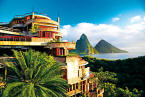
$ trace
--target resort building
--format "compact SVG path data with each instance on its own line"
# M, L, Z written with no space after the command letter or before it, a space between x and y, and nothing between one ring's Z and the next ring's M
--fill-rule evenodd
M28 13L24 15L19 16L15 16L9 23L0 23L0 49L6 49L2 51L4 52L2 53L11 53L6 51L12 49L19 49L23 50L31 48L41 51L45 52L49 55L50 55L54 56L56 60L63 63L65 65L61 68L65 71L63 78L67 80L70 87L67 90L67 95L70 96L78 95L84 93L88 95L90 90L92 90L93 86L90 82L89 80L90 76L90 69L88 66L86 69L85 65L87 65L87 62L83 60L80 56L73 56L69 55L69 50L75 49L75 45L77 45L73 42L63 42L61 41L62 37L62 35L59 31L59 18L58 16L57 21L52 20L50 17L44 14L40 13L36 13L32 12L33 13Z

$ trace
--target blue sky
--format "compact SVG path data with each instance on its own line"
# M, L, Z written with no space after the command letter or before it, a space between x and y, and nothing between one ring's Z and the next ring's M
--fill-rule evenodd
M144 51L145 47L145 0L0 0L0 22L8 22L16 15L22 15L33 11L47 14L49 16L54 20L56 20L59 12L60 19L61 31L62 32L64 36L63 40L68 41L72 41L72 40L76 41L80 36L84 32L88 37L93 46L101 39L104 39L116 46L123 49L130 51L140 51L138 52Z
M61 25L65 25L69 24L74 25L81 22L86 22L98 24L103 23L110 23L111 18L121 15L127 19L127 16L136 15L140 13L144 14L145 4L144 0L0 0L0 21L4 22L6 21L7 22L11 20L13 16L18 15L24 14L32 11L33 10L37 12L40 12L48 14L51 18L55 20L57 16L58 12L59 13L61 20Z

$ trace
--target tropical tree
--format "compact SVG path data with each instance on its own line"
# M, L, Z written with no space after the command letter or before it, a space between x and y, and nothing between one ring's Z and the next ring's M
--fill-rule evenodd
M45 53L41 53L37 51L31 50L29 50L25 52L19 51L15 51L14 49L14 57L17 59L13 61L6 61L5 64L14 71L15 71L16 75L15 74L16 78L11 82L7 83L6 87L3 92L3 96L1 97L62 97L66 96L66 88L68 87L67 83L68 82L63 79L62 78L62 72L61 65L55 61L55 59L51 56L49 56Z
M104 88L106 82L107 83L108 82L113 83L117 83L118 79L116 78L117 74L113 72L105 71L104 72L102 67L101 67L98 72L95 72L96 76L95 74L96 78L98 78L98 83L97 81L98 85L99 88Z
M97 71L99 72L94 72L95 76L92 80L96 83L96 87L99 89L104 89L104 97L143 97L143 92L144 91L140 90L134 88L133 90L130 90L126 87L125 89L123 88L118 87L117 84L118 79L116 78L117 74L113 72L105 71L104 72L102 67Z

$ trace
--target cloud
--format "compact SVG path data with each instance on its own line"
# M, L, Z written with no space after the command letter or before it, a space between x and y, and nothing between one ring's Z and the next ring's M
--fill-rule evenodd
M145 22L145 17L143 18L144 20Z
M134 16L136 17L132 17L130 20L131 23L133 23L137 22L141 20L141 16Z
M88 38L93 45L94 47L100 39L104 39L114 45L120 48L127 50L131 52L137 51L139 52L144 51L145 47L145 22L141 22L139 23L127 25L123 28L120 27L115 25L109 24L100 24L86 23L80 23L74 26L68 25L63 26L61 30L61 31L64 35L63 39L66 40L70 41L74 40L74 41L78 40L83 33L87 35L88 37Z
M116 22L120 20L120 18L116 17L114 18L112 18L112 22Z
M63 42L68 42L68 40L63 40Z

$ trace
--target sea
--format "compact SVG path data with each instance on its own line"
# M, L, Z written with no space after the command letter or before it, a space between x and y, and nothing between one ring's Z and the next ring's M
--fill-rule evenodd
M120 59L121 60L131 58L135 58L141 56L145 56L145 52L132 52L128 53L108 53L94 54L90 54L90 55L100 59L107 59L112 60L116 60ZM84 57L82 56L87 56L87 54L82 54L79 56Z

